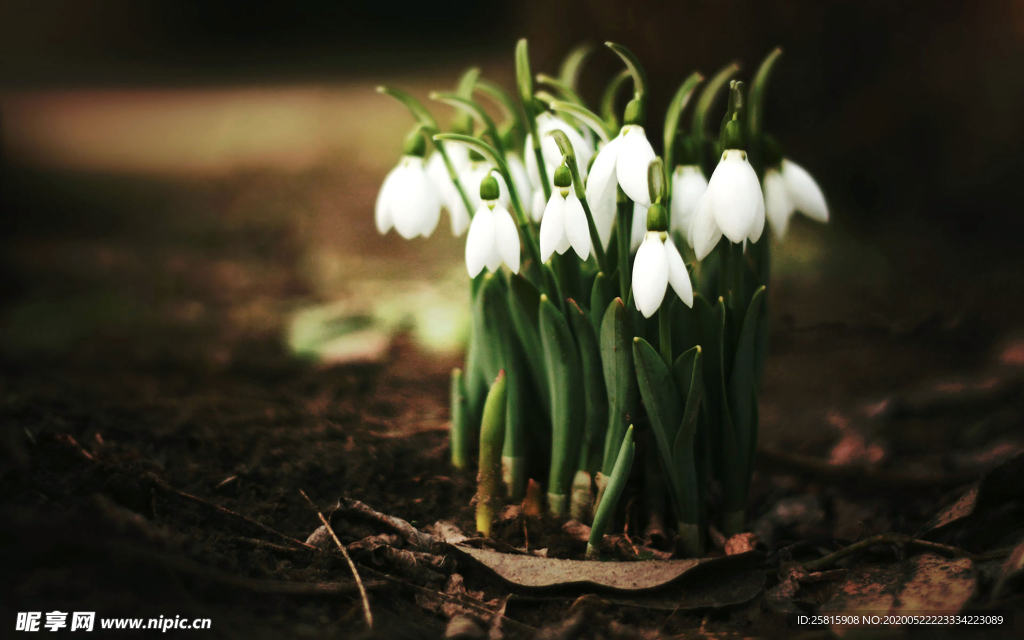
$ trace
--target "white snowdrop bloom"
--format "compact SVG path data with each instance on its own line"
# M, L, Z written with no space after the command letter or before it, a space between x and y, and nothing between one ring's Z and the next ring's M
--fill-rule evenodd
M636 125L625 125L619 134L599 151L591 169L586 186L586 193L601 242L607 247L616 211L616 186L621 186L626 195L633 201L647 208L651 204L648 183L648 167L655 158L654 150L647 139L643 127Z
M736 149L727 149L709 180L705 194L700 198L690 224L690 232L687 237L694 249L698 260L706 257L724 234L732 243L741 243L745 240L758 241L763 230L765 219L765 203L757 176L750 164L744 151Z
M540 252L542 261L546 262L554 252L564 254L571 246L582 261L588 260L591 249L591 241L587 219L582 204L572 189L556 187L546 205L540 227Z
M449 213L452 233L455 237L462 235L468 227L470 222L469 213L457 188L451 178L442 156L438 153L434 153L427 164L427 171L437 190L442 205Z
M631 235L630 252L636 252L647 234L647 216L649 208L642 205L634 201Z
M828 221L829 213L823 193L811 175L804 168L784 158L779 168L770 168L765 172L764 181L765 210L767 218L777 238L781 239L785 237L790 219L795 212L799 211L813 220L824 223Z
M562 155L556 141L546 134L555 130L563 131L573 146L581 179L587 180L587 168L594 153L594 146L573 126L549 112L543 112L536 117L538 133L541 139L541 147L548 183L553 185L554 171L562 162ZM527 134L524 149L524 155L527 172L534 189L543 190L533 144L532 134Z
M482 200L482 204L473 217L467 237L465 258L469 277L476 277L485 267L491 272L497 271L503 261L513 273L518 273L520 265L520 241L518 229L510 213L498 198L498 185L496 176L491 176L481 184L480 189L488 198Z
M660 307L664 299L669 284L683 302L691 308L693 304L693 293L690 278L685 265L675 245L665 232L648 231L637 252L633 267L632 284L633 296L637 307L646 318L650 318Z
M407 155L402 157L398 165L387 175L377 198L375 209L375 222L379 232L384 235L393 227L404 239L411 239L418 236L429 237L437 225L440 215L441 201L436 188L426 170L424 160L421 156Z
M503 178L493 165L484 160L470 160L465 170L458 175L463 185L472 206L474 210L478 210L483 203L479 195L479 187L483 179L490 175L497 180L500 192L497 200L507 209L511 202L507 187Z
M680 165L675 168L672 177L671 219L671 230L674 232L678 231L683 237L688 237L692 219L700 199L707 190L708 181L698 165Z
M530 208L530 214L534 222L540 222L542 218L547 204L544 198L544 194L542 189L538 188L532 192L532 202Z

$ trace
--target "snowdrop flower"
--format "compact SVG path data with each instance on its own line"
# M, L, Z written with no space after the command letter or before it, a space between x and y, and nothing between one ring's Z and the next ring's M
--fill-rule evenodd
M706 258L724 234L732 243L741 243L747 240L757 243L763 230L765 219L765 203L757 176L749 162L745 151L735 148L728 148L723 154L708 183L707 190L697 205L693 214L688 238L695 251L697 259Z
M530 207L530 214L534 222L539 223L542 219L547 202L544 199L544 194L542 189L538 188L532 192L532 201Z
M616 211L616 186L618 185L632 201L646 207L651 205L648 187L648 167L655 156L653 149L647 138L643 127L635 124L626 124L618 135L600 150L591 168L586 193L601 242L607 247ZM627 106L627 122L629 110Z
M556 250L561 256L571 245L581 260L587 260L591 250L591 241L587 219L582 204L571 187L572 183L569 169L563 164L556 169L554 176L554 190L544 210L540 228L540 249L541 261L546 262Z
M647 217L649 208L645 207L638 203L633 202L633 212L630 249L631 252L636 252L647 234Z
M486 267L491 272L497 271L503 261L513 273L518 273L520 265L520 240L517 226L507 208L500 201L499 183L495 176L488 175L480 183L479 193L482 203L472 220L467 237L465 259L470 278L475 277Z
M689 275L682 258L677 249L665 230L667 226L667 214L662 203L655 203L650 207L647 222L648 230L637 252L633 267L632 282L633 296L637 307L645 318L650 318L661 306L669 285L686 305L692 307L693 303L693 293Z
M460 180L464 186L469 185L467 189L467 195L474 210L478 210L483 204L480 194L474 185L480 185L484 179L490 176L496 180L499 188L499 194L496 199L507 209L511 202L507 187L502 176L496 173L491 174L495 167L484 159L481 155L471 152L469 162L465 169L459 175Z
M765 172L764 181L765 210L767 218L777 238L782 239L786 234L790 218L797 211L816 221L824 223L828 221L828 209L823 193L811 175L800 166L786 159L782 159L781 164L777 167L770 168Z
M425 167L424 157L426 145L425 140L418 129L406 141L405 154L394 169L387 175L377 198L375 208L375 222L379 233L385 234L393 227L404 239L411 239L417 236L429 237L439 222L441 202L438 192Z
M452 180L449 174L443 158L440 153L434 153L427 164L427 171L439 195L442 207L448 210L451 224L451 228L453 236L461 236L469 226L470 220L469 213L458 189ZM453 157L449 153L449 159L456 165ZM463 145L451 145L454 147Z
M507 153L506 160L510 174L520 202L524 203L532 201L532 197L533 187L523 160L516 153Z
M594 146L573 126L549 112L545 111L536 116L538 134L541 139L541 148L549 184L553 183L555 170L562 162L562 154L555 140L546 134L557 129L565 133L572 145L576 156L581 179L586 180L587 168L594 153ZM535 190L543 190L531 134L527 134L524 150L526 168L532 185Z
M689 237L690 227L697 205L707 190L708 182L701 169L698 165L680 165L675 168L672 178L671 220L671 231L680 233L684 237Z

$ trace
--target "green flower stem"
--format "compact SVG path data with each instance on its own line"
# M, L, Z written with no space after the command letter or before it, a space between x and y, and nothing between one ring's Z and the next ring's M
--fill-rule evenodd
M523 108L528 132L531 136L533 148L537 163L538 171L544 192L545 202L551 197L551 186L546 178L547 174L536 123L536 115L534 103L533 80L530 64L527 41L524 37L518 41L515 52L515 60L517 83L520 99Z
M708 161L707 143L717 140L717 134L713 137L708 137L706 123L711 109L722 90L728 88L729 81L739 70L739 65L734 62L722 68L705 84L694 110L690 133L698 146L700 161L705 174L710 176L714 165Z
M444 144L435 140L435 146L444 161L449 176L456 188L471 219L475 213L473 206L453 164L445 149Z
M462 369L454 368L451 375L451 420L450 437L451 459L453 467L460 470L465 468L469 464L470 450L468 418L466 408L466 394Z
M503 143L493 120L475 101L452 93L432 92L430 98L469 113L474 118L481 122L497 153L504 159L506 151L503 147Z
M611 130L618 131L621 127L621 123L617 113L615 107L619 92L627 80L631 79L632 75L628 69L623 69L607 85L600 104L600 109L601 115L610 131Z
M566 56L561 65L559 74L560 80L568 86L574 89L577 87L580 71L584 63L594 52L595 48L592 43L583 43L578 45Z
M571 174L575 194L580 201L586 215L593 251L598 264L599 271L608 272L608 268L606 254L595 224L592 212L587 199L585 187L579 171L575 153L571 143L563 131L556 130L548 134L555 139L563 155L563 159Z
M546 85L554 89L565 99L578 105L585 106L583 99L571 86L559 79L555 78L543 73L536 74L536 81L540 84Z
M496 84L485 79L481 79L477 81L475 88L487 95L497 104L501 107L503 114L507 119L511 120L521 132L524 128L521 108L506 91Z
M486 536L490 535L500 493L501 473L501 456L505 432L506 410L506 376L502 369L494 381L485 403L481 428L476 518L477 530Z
M609 48L621 58L632 76L634 87L634 98L638 100L641 104L641 113L646 113L647 99L647 76L645 71L638 58L627 48L621 45L607 41L605 45ZM644 125L643 121L636 124Z
M631 286L630 259L630 246L632 231L632 224L633 204L619 186L617 188L617 232L620 291L620 297L624 300L628 300Z
M703 76L698 72L694 72L681 84L667 110L663 137L665 164L665 171L670 176L675 168L675 160L674 155L676 138L682 114L695 92L696 88L703 80ZM671 195L671 181L669 181L669 195Z

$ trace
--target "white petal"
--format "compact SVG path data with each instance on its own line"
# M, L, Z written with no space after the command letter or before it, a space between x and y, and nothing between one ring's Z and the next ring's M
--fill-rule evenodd
M469 148L465 145L458 143L453 143L444 145L445 151L457 173L459 173L468 168L471 162L469 155Z
M507 154L507 165L520 202L525 203L531 202L533 190L525 167L523 161L519 156L512 154Z
M492 256L495 246L495 224L493 214L489 207L481 206L474 215L467 235L465 256L468 274L471 278L477 276L487 264L493 260Z
M667 238L664 244L668 268L668 280L673 289L680 298L687 306L692 308L693 304L693 295L692 284L684 262L677 248L671 238Z
M503 178L498 171L492 171L493 166L483 161L472 162L463 179L461 178L471 203L477 210L483 203L479 196L480 184L488 175L492 175L497 181L499 188L499 202L507 208L510 204L508 189Z
M513 273L518 273L520 265L520 239L517 226L506 208L499 204L493 209L495 227L494 250L496 255L500 256L500 260L505 262ZM496 271L497 266L490 271Z
M698 260L703 260L714 248L722 237L722 232L719 228L711 211L709 194L705 194L698 203L693 219L688 238L693 247Z
M527 133L523 152L523 156L525 163L525 167L533 189L543 191L543 187L540 180L536 157L532 144L532 134Z
M673 182L671 202L671 228L687 238L698 202L707 190L708 182L700 168L694 165L677 166L673 174Z
M565 235L564 211L566 203L566 199L562 197L561 193L557 188L549 200L545 208L539 231L540 239L540 257L542 262L546 262L562 243L568 241Z
M723 234L736 244L742 242L756 225L759 211L763 214L763 198L756 174L747 160L744 152L734 149L725 151L722 160L715 169L709 182L706 197L716 222Z
M425 170L422 158L406 156L403 160L394 178L393 190L394 194L391 198L391 211L395 229L403 238L410 239L422 234L431 221L436 226L440 206L435 190Z
M658 232L648 232L637 253L633 267L632 288L634 299L637 307L645 317L649 318L658 310L664 298L667 289L669 273L669 267L662 241Z
M766 216L776 236L781 239L785 237L788 226L789 220L794 211L792 203L787 192L784 180L778 170L773 168L766 170L764 178L764 188Z
M387 233L393 226L393 220L391 214L391 200L394 192L393 189L394 176L400 167L395 167L386 176L378 195L375 206L375 224L379 233L383 235Z
M821 222L827 222L829 216L827 204L823 193L811 175L800 166L783 158L781 174L786 184L788 193L795 209L814 220Z
M470 217L462 198L456 188L454 197L450 201L448 206L452 232L453 236L457 237L466 231L470 223Z
M532 192L531 216L534 222L540 222L542 219L546 205L542 188L538 188Z
M635 252L645 238L647 231L647 216L649 207L644 206L637 202L634 202L631 235L630 251Z
M592 146L577 129L560 118L546 112L537 117L538 132L542 137L542 145L546 166L550 177L553 178L554 169L561 163L561 153L554 139L546 134L554 130L559 130L564 132L572 145L577 161L578 169L583 180L587 179L587 168L594 151Z
M615 138L603 147L598 153L593 163L586 185L586 197L591 209L600 240L604 246L608 246L616 212L616 191L615 170L618 150L622 140L621 136Z
M764 200L760 190L760 185L758 185L758 192L760 196L757 210L754 221L749 231L746 239L752 242L758 242L763 232L766 218ZM747 245L744 242L744 251Z
M573 190L569 192L564 211L565 234L571 245L581 260L587 260L591 250L591 239L586 214L580 201Z
M616 172L618 183L630 199L648 208L651 204L648 180L648 171L650 163L656 158L653 148L647 139L643 128L637 125L631 125L623 128L622 141L616 163Z

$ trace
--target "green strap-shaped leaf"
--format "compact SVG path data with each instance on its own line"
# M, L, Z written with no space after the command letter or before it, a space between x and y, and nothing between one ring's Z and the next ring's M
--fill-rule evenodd
M580 352L585 396L585 422L583 451L581 455L583 464L578 467L592 473L601 470L605 435L608 425L608 398L604 378L600 350L596 333L586 313L576 305L573 300L569 300L569 315Z
M502 449L506 428L506 377L503 372L499 372L487 396L484 408L481 426L477 502L477 529L485 535L490 535L491 528L500 491Z
M573 476L575 472L583 429L583 406L581 366L579 353L568 324L562 313L546 296L542 296L540 306L540 333L552 405L551 412L552 438L551 462L548 487L549 501L552 510L559 515L564 514Z
M512 323L522 345L526 361L536 388L542 400L546 414L550 413L550 398L539 331L540 292L527 279L515 273L509 280L509 305Z
M471 117L480 121L492 142L496 151L504 158L505 154L501 137L493 120L479 104L470 98L464 97L453 93L441 92L431 92L430 98L448 105L466 113Z
M755 415L754 403L756 402L755 373L756 335L764 296L765 286L756 289L745 315L737 344L734 362L728 389L730 410L736 431L738 448L745 467L751 458L751 450L757 445L753 438L757 427L753 424Z
M680 497L682 508L678 515L681 521L695 524L699 522L703 501L703 481L698 471L701 466L695 446L703 391L702 350L700 346L695 346L678 357L673 366L673 377L681 395L685 400L683 416L673 444L672 458L675 464L680 485Z
M450 434L451 464L457 469L464 469L470 461L470 432L466 412L466 394L462 370L455 367L451 375L450 402L450 417L451 421Z
M568 101L556 100L549 103L550 108L555 112L565 114L583 123L592 130L604 142L608 142L614 134L608 128L604 120L581 104Z
M480 75L480 68L472 67L465 71L459 80L454 95L467 99L471 98L477 81ZM472 135L473 131L472 120L472 116L469 112L460 111L451 122L451 129L456 132Z
M617 450L612 470L596 510L587 549L587 557L592 558L598 553L601 541L610 524L616 508L629 477L635 453L635 445L633 441L633 428L631 424L624 433L621 443Z
M590 302L590 310L591 322L596 334L600 337L602 321L609 305L615 298L615 281L603 272L598 272L591 287Z
M669 481L670 495L677 510L681 508L681 489L676 462L673 458L673 446L682 417L681 396L672 378L672 373L654 348L644 338L636 337L633 343L634 358L639 389L652 428L663 470Z
M673 355L676 359L681 354L691 349L700 343L700 335L697 318L697 311L693 308L686 305L677 295L672 301L670 309L672 321L672 333Z
M673 98L666 113L665 124L663 134L665 164L667 172L671 174L675 169L674 147L681 116L697 87L703 80L703 76L698 72L694 72L681 84Z
M401 90L395 88L383 86L378 86L375 90L379 93L393 97L407 107L415 119L423 125L434 130L438 129L437 121L423 105L419 101L409 94Z
M638 394L633 358L632 333L625 306L620 298L614 298L605 311L600 332L600 347L603 370L609 402L609 424L606 436L604 461L602 470L605 476L611 474L623 435L631 421Z
M578 85L578 81L581 69L586 60L594 53L596 47L591 43L582 43L572 49L562 62L560 69L559 76L562 82L575 90Z

